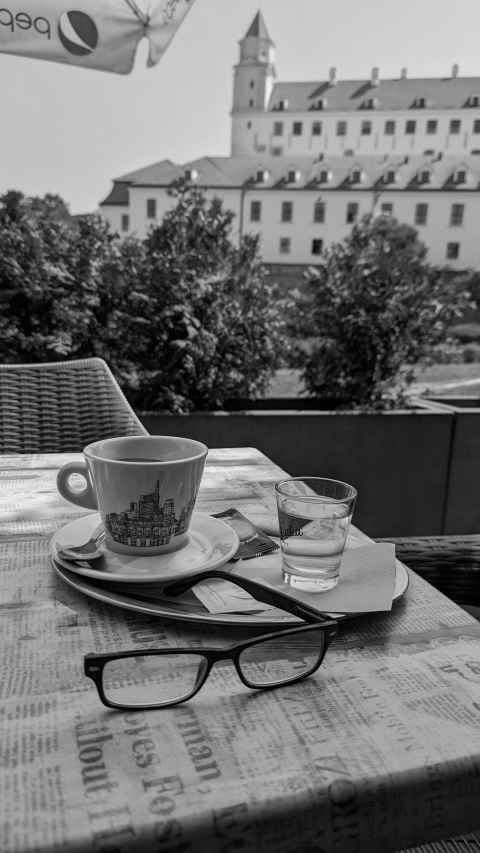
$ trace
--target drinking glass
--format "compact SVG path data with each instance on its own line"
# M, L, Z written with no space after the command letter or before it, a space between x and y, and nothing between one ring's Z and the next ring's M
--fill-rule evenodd
M317 477L286 478L275 485L281 541L283 580L292 587L309 592L323 592L336 586L339 580L340 565L354 508L357 492L353 486L340 481Z

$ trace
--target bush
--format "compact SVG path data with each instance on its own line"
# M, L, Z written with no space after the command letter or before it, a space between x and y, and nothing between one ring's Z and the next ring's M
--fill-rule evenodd
M128 398L137 406L178 412L221 407L225 398L262 394L276 367L285 337L284 325L285 305L277 297L275 289L266 285L256 238L244 237L237 249L231 241L232 213L224 210L218 199L208 202L200 190L179 183L173 190L178 203L144 241L133 238L121 241L97 215L67 219L49 196L48 215L39 214L39 200L28 200L18 193L9 193L0 200L0 238L2 246L0 261L0 358L6 362L42 361L98 355L106 359L119 378Z
M457 344L450 341L434 346L429 353L428 362L432 364L456 364L463 363L464 359L462 350Z
M475 363L480 362L480 344L471 344L465 347L463 351L463 359L464 363Z
M404 403L406 387L413 378L412 366L427 358L433 346L446 338L447 329L468 304L468 294L460 290L447 276L427 263L425 245L419 241L415 230L389 217L376 217L369 215L357 224L343 243L335 244L325 251L320 266L309 273L307 294L298 302L297 329L314 336L315 342L309 353L298 351L298 364L302 368L304 382L310 394L339 401L344 407L387 408Z
M480 320L480 271L471 269L456 274L455 278L460 289L468 289L471 295L472 304L466 318L468 321L477 322Z

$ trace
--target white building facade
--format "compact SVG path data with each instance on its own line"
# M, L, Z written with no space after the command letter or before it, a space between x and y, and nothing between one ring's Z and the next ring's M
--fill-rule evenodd
M207 196L221 198L225 207L235 212L234 240L246 233L259 233L263 260L268 264L313 265L325 247L346 237L356 219L369 212L385 213L415 227L428 248L430 262L458 269L480 266L480 78L461 78L456 64L447 78L409 78L405 68L396 79L383 80L375 67L366 80L339 80L333 67L324 81L286 83L276 82L273 44L260 11L240 43L239 61L234 70L231 145L231 157L205 157L180 166L166 160L116 179L110 194L100 205L101 213L118 233L144 236L174 202L167 190L181 176L205 190Z

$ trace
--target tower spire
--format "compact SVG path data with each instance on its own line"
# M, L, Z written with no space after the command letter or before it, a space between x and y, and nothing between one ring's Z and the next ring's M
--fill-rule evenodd
M272 93L276 75L274 63L274 44L269 34L262 14L259 9L251 22L244 37L239 42L239 60L234 69L233 104L232 109L232 156L244 151L243 134L252 131L252 119L245 120L246 114L257 115L267 110Z
M259 38L269 42L272 46L274 44L270 36L261 10L258 10L249 27L245 35L245 39L250 37Z

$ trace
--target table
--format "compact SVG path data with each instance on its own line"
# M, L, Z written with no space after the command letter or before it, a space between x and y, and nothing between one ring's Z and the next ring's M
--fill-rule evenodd
M233 642L246 634L243 629L162 621L95 602L62 583L48 563L48 541L52 531L83 512L60 498L55 489L56 469L73 455L0 456L0 596L1 666L0 851L42 853L53 851L116 853L227 853L241 851L341 853L396 850L430 839L445 838L477 828L480 796L480 624L413 573L408 591L392 612L345 621L318 674L301 683L270 692L247 691L228 667L218 668L194 700L176 708L149 712L110 712L100 704L92 683L82 675L84 652L136 647ZM213 513L234 505L244 512L273 508L273 483L284 473L254 448L211 450L197 507Z

